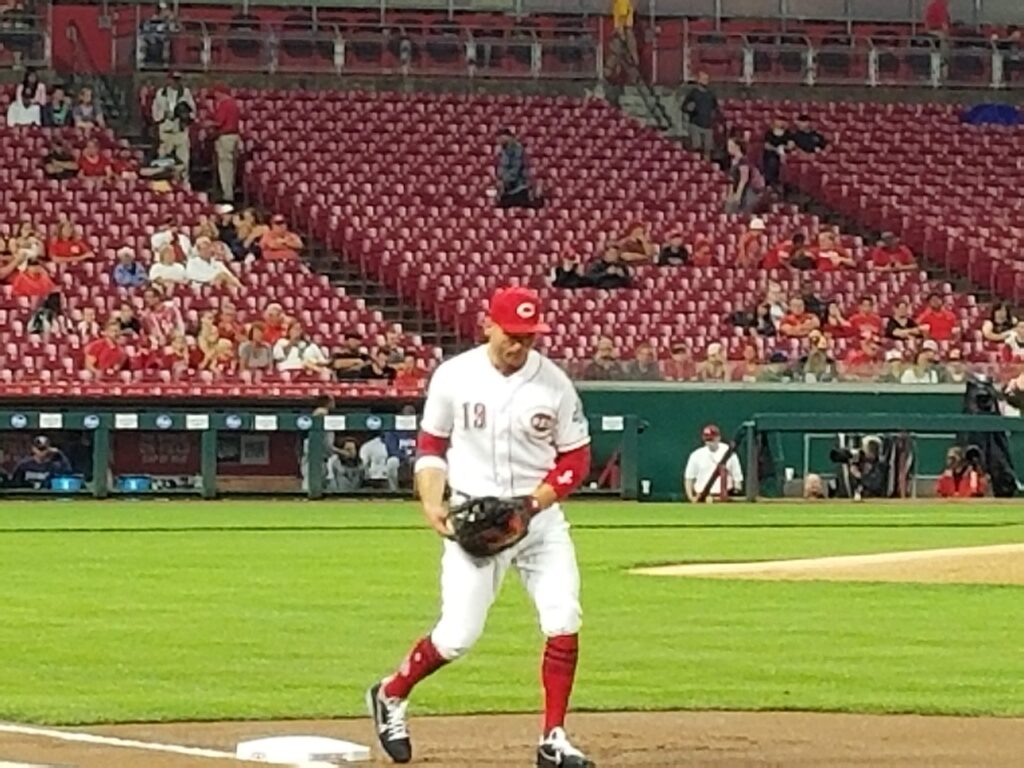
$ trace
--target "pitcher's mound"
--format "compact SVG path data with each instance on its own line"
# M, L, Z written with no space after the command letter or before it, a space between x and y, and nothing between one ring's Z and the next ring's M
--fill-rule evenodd
M987 546L881 553L877 554L739 563L696 563L634 569L633 574L767 580L806 580L953 583L1024 585L1024 543Z

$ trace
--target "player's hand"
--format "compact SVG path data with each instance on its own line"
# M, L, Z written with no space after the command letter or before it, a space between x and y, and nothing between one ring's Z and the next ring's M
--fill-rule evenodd
M426 517L432 528L442 536L447 537L451 536L453 532L449 520L449 509L447 504L443 503L439 505L424 505L423 510Z

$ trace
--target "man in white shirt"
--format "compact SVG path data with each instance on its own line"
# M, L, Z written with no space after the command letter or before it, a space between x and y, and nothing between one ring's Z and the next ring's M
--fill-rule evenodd
M152 106L152 120L157 124L159 133L159 143L158 152L161 157L174 156L183 167L183 177L188 182L190 169L190 141L189 126L196 116L196 105L191 91L182 83L180 73L172 72L169 76L168 83L157 91Z
M390 456L386 445L382 437L378 435L365 443L360 447L359 454L365 480L370 486L386 484L389 491L398 491L398 475L400 463L398 457Z
M156 232L150 238L150 248L152 253L159 254L162 248L169 245L173 246L176 240L181 259L185 260L191 255L193 248L192 243L188 235L181 232L173 216L168 216L160 225Z
M212 241L206 237L199 237L196 241L194 254L188 259L186 266L186 277L191 282L202 284L229 285L238 287L241 283L223 262L214 258L213 245Z
M7 112L7 125L11 127L32 126L41 126L41 112L40 105L33 101L33 93L22 93L20 99L12 100Z
M273 347L273 356L279 371L296 371L305 370L315 372L326 370L329 360L320 346L306 338L301 324L297 322L292 322L285 337L278 340Z
M717 425L711 424L702 429L703 446L692 452L688 459L684 474L685 493L690 502L697 502L710 481L715 478L705 498L709 500L722 494L722 483L724 479L726 492L740 491L742 487L743 472L735 452L722 464L723 459L729 450L728 446L721 442L721 434Z

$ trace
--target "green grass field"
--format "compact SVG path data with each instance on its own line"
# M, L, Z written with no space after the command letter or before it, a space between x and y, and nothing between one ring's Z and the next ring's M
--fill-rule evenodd
M431 626L437 610L438 539L423 527L412 503L205 502L4 502L0 530L0 719L63 724L151 720L316 717L361 714L365 685L397 663L412 640ZM578 709L788 709L1024 715L1023 587L802 582L779 583L639 577L625 573L634 564L783 558L1024 541L1024 506L672 506L576 502L569 504L584 582L582 665L574 703ZM428 681L417 691L416 712L526 711L538 708L539 631L519 581L511 575L491 616L485 637L467 658Z

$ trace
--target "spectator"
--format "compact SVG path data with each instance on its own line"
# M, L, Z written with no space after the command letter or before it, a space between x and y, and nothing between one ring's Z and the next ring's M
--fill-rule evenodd
M105 127L105 121L101 106L95 101L92 89L88 87L84 87L80 90L78 100L72 110L72 117L75 127L84 129L101 128Z
M176 284L187 282L185 265L177 261L174 246L166 245L158 250L158 261L150 267L148 278L150 283L167 288L171 287Z
M695 267L704 267L711 266L716 260L713 245L709 237L705 235L698 235L693 244L690 264Z
M53 263L60 265L75 263L95 258L95 255L86 242L77 234L75 226L71 220L62 215L57 225L55 237L51 239L47 245L47 252L50 259Z
M44 252L44 240L31 221L26 219L22 221L18 229L18 233L11 238L8 244L8 251L14 257L26 260L43 258Z
M828 488L825 484L821 475L814 473L809 473L804 477L803 492L803 498L806 500L818 500L828 498Z
M196 331L196 339L199 350L205 359L212 356L220 339L220 334L216 324L216 313L210 309L201 314L199 327Z
M40 435L33 438L29 455L16 464L10 477L10 486L16 488L44 489L49 487L49 483L53 477L72 474L73 469L64 453L52 445L47 437Z
M899 299L896 304L892 315L886 323L885 334L886 338L902 340L906 340L922 336L922 331L910 314L909 302L905 299Z
M285 336L290 320L284 313L281 305L275 301L267 305L263 315L264 339L266 343L272 346L280 339Z
M649 343L641 342L635 350L635 360L628 364L625 369L626 378L637 381L661 381L661 375L654 351Z
M217 83L213 89L215 104L213 119L213 126L216 137L214 146L222 202L233 203L234 197L237 158L240 147L240 112L239 105L225 85Z
M777 335L777 327L776 322L773 316L772 306L765 301L758 305L755 311L753 330L756 335L767 338Z
M812 127L810 115L800 114L796 120L796 128L791 133L792 144L797 149L806 153L817 153L827 148L827 142L823 135Z
M205 214L201 214L196 225L192 230L192 235L195 240L204 236L215 242L220 240L220 233L218 228L211 218Z
M406 353L401 363L399 364L394 382L396 387L406 389L418 389L425 381L426 377L426 373L418 364L414 354Z
M190 161L191 147L189 129L197 113L196 104L190 90L183 84L180 73L170 71L166 84L156 92L151 111L152 120L158 127L159 145L158 152L161 157L173 157L182 167L183 178L187 182L190 176Z
M657 257L656 263L660 266L686 265L690 256L688 249L684 244L681 227L672 227L667 236L667 241L662 245Z
M829 338L819 330L814 330L807 336L808 352L799 359L799 373L803 381L807 383L833 382L837 377L836 361L829 355Z
M940 294L933 292L928 296L928 305L917 315L916 322L924 334L937 341L950 341L959 333L957 316L945 305L944 297Z
M618 380L623 378L623 371L617 360L616 350L613 341L607 337L601 337L597 343L595 354L593 358L584 369L583 378L587 380Z
M370 364L370 357L362 350L363 340L359 335L354 333L346 333L344 339L342 348L332 355L331 367L338 379L353 379L360 378L362 369Z
M78 158L78 163L80 175L85 178L101 178L110 179L114 174L111 158L100 151L98 140L89 137Z
M239 368L244 371L260 371L270 369L273 363L273 349L264 339L264 325L258 322L250 326L244 342L240 345L238 353Z
M497 205L502 208L520 207L525 208L539 207L539 202L532 189L525 149L511 129L505 128L499 134L500 146L497 167Z
M706 352L706 359L698 366L697 373L698 380L703 381L726 381L728 377L728 373L726 365L726 360L722 344L714 342L708 345Z
M825 332L832 338L847 338L855 335L855 331L850 321L845 318L839 305L836 301L830 301L827 306L824 328Z
M771 316L776 326L780 322L787 312L786 299L781 284L775 281L769 281L765 297L765 301L769 306Z
M790 299L789 306L789 311L781 320L779 324L779 333L788 338L805 338L820 327L820 321L817 316L806 311L806 307L804 299L798 296Z
M145 286L148 282L146 270L135 258L134 251L129 247L123 247L117 250L117 263L113 271L113 280L116 286L127 288L133 288Z
M39 104L34 101L31 94L23 93L20 99L16 98L11 101L7 111L6 122L9 127L18 127L37 126L41 125L41 109Z
M38 304L32 314L26 327L26 333L42 336L45 342L54 333L67 333L67 325L62 308L62 295L55 291L42 299Z
M238 370L238 361L235 356L234 345L229 339L220 338L214 346L211 354L203 360L200 367L216 374L227 375L235 375Z
M821 272L831 272L846 268L854 267L856 264L849 251L841 246L835 233L826 230L819 232L817 246L814 250L817 270Z
M860 301L859 310L849 318L850 325L855 335L863 336L866 332L881 337L884 327L883 320L876 310L874 297L868 296L863 296Z
M387 354L387 361L389 365L397 365L403 362L406 356L406 351L402 345L402 335L400 327L396 325L386 329L384 341L381 347Z
M883 370L876 380L880 383L900 383L904 369L904 365L902 353L898 350L892 349L885 353Z
M774 384L777 383L789 383L793 381L793 373L787 353L782 350L776 350L770 354L766 365L758 377L758 382Z
M702 153L706 160L710 160L714 149L714 127L720 112L717 98L709 86L710 79L707 72L699 71L697 78L697 83L684 97L681 106L691 149Z
M373 380L384 381L390 383L394 381L397 375L397 371L388 362L386 349L376 349L370 357L370 362L361 369L360 378L367 380Z
M740 492L743 482L743 473L738 457L729 446L721 442L721 433L717 425L709 424L702 431L702 447L692 452L688 458L684 472L684 489L689 502L701 502L713 497Z
M781 243L767 252L762 260L761 267L765 269L778 269L784 267L788 267L800 270L808 270L814 268L815 260L807 246L805 233L795 232L789 239Z
M979 463L965 461L965 451L960 446L953 446L948 451L946 457L946 467L938 479L936 485L936 495L942 498L963 498L984 497L987 492L987 478Z
M377 435L366 442L359 448L359 456L362 467L365 485L372 487L385 487L392 492L398 490L398 475L401 462L397 456L391 456L384 441L381 436Z
M188 260L186 264L186 277L191 282L199 284L210 284L220 287L228 286L239 287L241 283L222 261L214 259L213 243L209 238L201 237L196 241L194 253Z
M585 278L596 288L612 290L630 287L632 282L630 268L622 261L618 246L614 244L609 244L605 248L601 258L590 265Z
M142 323L146 334L158 344L164 344L177 335L184 335L185 325L180 311L176 303L162 292L158 286L152 286L144 291L143 296L144 311L142 317Z
M742 267L752 267L759 266L766 254L766 247L765 232L766 226L764 220L758 217L751 218L747 231L740 237L738 244L738 264Z
M984 321L981 332L985 341L1002 344L1011 333L1018 320L1012 314L1008 304L1004 302L999 302L992 305L989 318Z
M885 272L913 271L917 269L916 260L911 250L906 246L900 243L899 239L893 232L883 232L879 244L871 251L871 260L872 266L876 271Z
M624 71L630 82L636 79L639 63L634 27L634 11L633 0L612 0L612 15L613 27L612 36L609 42L608 57L605 73L606 80L615 82Z
M872 380L879 374L878 368L880 347L879 337L871 332L867 332L860 337L859 345L848 353L843 363L843 377L849 379Z
M1016 323L1013 330L1009 333L1004 341L1007 356L1014 360L1019 360L1024 359L1024 320L1021 320Z
M112 320L118 323L120 331L122 337L129 334L136 335L141 334L142 330L140 321L136 314L133 306L127 302L122 302L117 314Z
M69 127L73 126L73 112L70 100L67 96L64 88L58 85L54 87L47 103L41 109L41 122L43 126L56 128Z
M924 16L924 28L928 34L941 38L947 38L950 32L952 24L948 0L930 0L925 9Z
M948 353L945 366L940 371L940 381L943 383L955 383L957 384L966 382L969 375L966 364L964 363L961 350L958 348L951 348Z
M306 337L302 325L294 320L289 326L286 336L278 340L273 347L273 355L279 371L292 371L315 372L327 370L329 362L325 354L317 344Z
M777 188L781 185L781 172L784 155L792 146L792 137L784 120L780 118L774 118L770 129L764 134L762 158L762 171L766 185Z
M293 260L298 259L299 250L303 248L303 241L298 235L289 231L284 216L276 213L272 218L270 228L262 237L260 241L260 249L263 259L270 261Z
M65 180L77 177L79 170L78 162L66 143L58 137L54 137L51 149L45 156L43 162L44 175L50 180Z
M14 297L28 297L43 298L58 290L56 285L38 258L26 258L20 271L16 272L9 280Z
M935 384L939 382L938 372L935 368L934 361L937 346L934 341L929 340L924 342L922 348L916 353L914 365L904 370L900 378L900 384Z
M245 327L238 319L238 311L234 304L228 300L224 300L221 304L219 315L217 321L217 327L221 338L225 338L235 343L241 342L245 336Z
M247 261L249 257L257 258L261 255L259 245L261 239L268 230L266 224L262 222L259 215L253 208L247 208L233 218L233 223L242 254L240 258Z
M762 366L759 360L757 348L751 344L744 346L742 360L733 367L729 377L732 382L745 382L750 383L758 381Z
M117 372L123 369L127 361L127 355L121 344L121 338L120 325L116 319L112 319L104 326L103 335L84 346L84 367L91 373L99 376Z
M746 156L746 146L737 138L733 137L727 141L727 150L729 158L729 188L724 211L728 214L750 213L757 205L764 188L764 177L752 167Z
M192 242L186 232L182 232L173 215L167 215L150 239L150 248L153 253L158 253L166 246L170 246L173 250L176 262L184 264L193 250Z
M165 66L171 62L171 34L180 31L180 25L173 10L165 0L159 0L152 16L144 21L140 27L140 38L143 44L143 55L145 64Z
M697 366L688 347L679 343L672 346L670 359L663 362L663 379L673 381L693 381L697 375Z
M40 81L37 71L32 67L28 67L25 71L22 82L16 87L14 99L21 100L25 93L29 95L30 100L42 107L47 103L46 85Z
M635 224L630 229L627 235L616 243L621 259L624 263L633 263L650 261L657 253L657 247L651 242L647 226L642 224Z
M192 355L189 349L187 340L184 334L175 332L156 359L156 366L161 370L168 371L174 380L178 380L193 367Z
M583 287L587 287L591 285L589 279L584 275L580 273L580 263L570 254L566 254L561 260L559 265L554 268L551 277L553 287L567 289L575 289Z
M101 328L97 320L96 309L93 307L87 306L82 309L81 318L76 327L77 336L82 339L90 339L100 335Z

